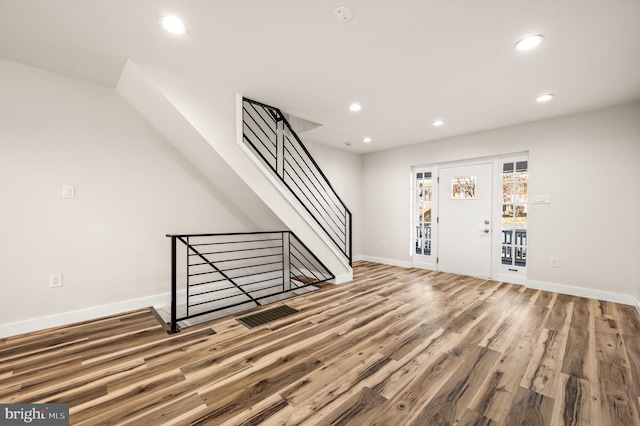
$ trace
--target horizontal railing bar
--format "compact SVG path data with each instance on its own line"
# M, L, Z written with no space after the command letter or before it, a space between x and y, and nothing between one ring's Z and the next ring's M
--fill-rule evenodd
M233 295L221 297L200 302L189 304L188 307L193 307L216 302L236 297L243 295L243 293L238 293ZM248 293L253 293L264 290L268 290L272 288L282 287L282 283L278 283L277 285L263 287L259 289L253 290L248 291ZM205 294L209 294L209 292L204 292L197 294L191 296L193 297L200 296Z
M280 257L279 262L283 261L282 260L282 253L257 256L238 258L219 260L211 261L217 264L228 262L233 262L247 260L278 256ZM202 263L189 264L189 267L192 267L206 265L208 265L212 262L206 262ZM247 267L260 266L258 265L249 265ZM229 269L224 269L227 270Z
M187 305L190 307L211 303L243 295L243 293L237 293L232 295L215 298L205 300L200 302L194 303ZM259 288L251 290L247 290L247 293L255 293L261 291L267 290L278 287L282 287L282 282L278 282L277 284ZM203 292L191 295L193 297L214 293L216 291L206 291L208 292ZM269 281L269 279L254 283L257 284Z
M296 191L293 191L286 181L283 181L286 186L290 189L292 193L309 213L312 216L325 232L334 242L337 246L341 246L333 238L331 234L325 227L317 217L317 216L312 213L308 205L302 201ZM295 181L297 180L294 177L289 175L289 176L296 186L302 191L302 190ZM312 204L315 210L320 214L320 211ZM331 229L332 232L338 234L338 233L335 229ZM331 225L328 221L324 220L325 223L330 226ZM339 227L334 222L333 227Z
M256 249L235 250L229 251L211 252L203 253L203 255L210 255L214 256L216 255L240 253L246 252L250 252L260 250L272 250L277 249L276 253L281 255L282 251L282 245L277 247L268 247ZM236 260L249 259L254 257L247 257L245 258L241 258L229 259L232 260ZM229 261L226 259L219 260L210 260L213 262L218 262ZM272 256L277 254L267 254L266 256ZM199 264L189 264L189 266L194 266ZM255 257L260 257L259 255Z
M261 271L256 274L256 273L241 275L234 277L234 279L250 277L251 276L262 274L265 274L273 272L278 272L282 270L278 268L279 269L272 269L264 271ZM272 263L275 264L282 264L279 262L275 262L277 263ZM247 284L242 284L245 285Z
M235 304L228 305L203 312L189 315L182 317L176 319L176 321L182 321L198 317L205 315L234 307L243 305L249 303L254 303L254 300L247 300L247 301L235 303ZM293 293L293 290L285 290L285 291L274 293L268 295L254 298L256 300L261 300L266 298L288 293ZM302 288L312 286L312 283L307 285L296 287L296 290ZM236 296L242 296L240 294Z
M294 167L289 167L285 172L291 179L298 188L303 195L310 201L312 205L318 213L322 215L320 211L317 206L319 204L323 209L325 213L333 222L329 222L324 215L322 217L324 221L328 223L332 223L339 229L341 224L343 227L345 223L341 221L342 216L334 213L333 215L329 212L328 212L324 206L305 182L305 181L296 170ZM297 182L302 182L307 191L313 196L316 202L314 203L300 186ZM336 223L332 216L337 216L341 223ZM289 173L289 170L293 171L296 175L298 179L297 179ZM285 157L285 163L289 163L288 159Z
M333 279L334 277L331 273L331 272L321 260L314 255L312 253L307 245L298 238L295 234L291 233L292 241L294 241L302 248L307 252L311 254L314 258L314 259L321 268L328 272L331 276L331 277L327 279ZM291 242L289 246L297 249L300 253L300 250L297 245L293 244L293 242Z
M189 234L166 234L166 237L200 237L221 236L226 236L249 235L255 235L274 234L278 234L287 233L291 231L257 231L255 232L244 232L222 233L211 233ZM189 245L194 245L193 243Z
M337 211L333 209L331 210L337 214L343 214L342 211L346 211L344 207L335 204L335 200L340 198L334 193L329 193L327 188L313 170L309 169L311 176L315 179L311 179L308 173L305 172L305 177L316 187L317 185L312 181L315 180L326 195L322 196L323 200L332 202L337 209ZM285 160L292 169L294 164L297 165L300 170L305 171L303 165L308 167L308 165L304 163L304 158L299 158L303 161L302 165L296 158L301 156L294 143L284 144L284 148L285 156ZM294 152L289 149L289 147L293 148ZM288 136L285 140L289 141ZM293 154L297 154L297 157Z
M289 139L288 134L285 138L303 162L305 166L311 170L311 174L327 196L328 198L323 196L322 198L328 201L331 201L336 208L340 209L345 207L344 205L338 206L335 202L335 200L341 201L339 196L329 187L333 191L330 194L326 187L318 176L314 172L313 168L306 163L303 154L302 156L296 147L296 145ZM288 148L287 144L285 144L285 151L289 153L290 158L295 159L294 154ZM325 181L324 183L329 183ZM298 163L298 161L295 162ZM342 212L339 213L342 214Z
M351 214L349 210L342 200L337 194L337 193L324 173L315 160L301 141L297 135L293 130L287 119L283 116L284 124L287 128L288 127L291 133L294 137L300 146L304 151L315 167L315 168L321 175L329 187L332 191L338 198L345 209L347 211Z
M229 296L223 297L202 302L194 303L187 305L190 308L208 304L233 298L240 296L244 296L243 292Z
M235 297L242 296L244 294L240 293L234 295L222 297L217 299L214 299L207 301L200 302L188 305L190 308L207 304L212 303L223 300L229 299ZM286 291L276 292L272 293L258 297L254 297L254 300L261 300L265 298L272 297L281 294L287 293L293 290L284 290ZM262 290L266 290L272 288L281 287L282 284L278 284L278 285L266 287L262 289L251 291L256 292ZM312 286L312 284L308 284L303 287ZM296 288L302 288L301 286Z
M281 271L281 269L271 269L273 270L260 271L256 273L249 274L232 277L234 279L250 277L251 276L264 274L268 273ZM214 280L209 282L203 283L196 283L192 284L192 286L204 284L209 283L213 283L222 281L226 281L221 279L222 280ZM276 264L276 263L281 265L281 262L277 262L272 264ZM200 275L206 275L206 273L204 273Z
M266 164L270 169L275 170L273 165L271 164L272 162L268 160L267 159L257 147L245 136L247 135L243 135L243 137L249 144L253 149L261 158L265 165ZM272 154L274 163L276 160L277 162L277 156L273 154Z
M252 113L251 113L243 107L243 109L256 125L262 132L266 136L269 141L271 141L270 137L265 131L262 125L259 124ZM272 128L266 121L262 115L253 107L252 107L259 117L269 130L273 133L273 137L276 137L277 135L276 129ZM259 139L261 138L254 132L254 135ZM277 122L273 120L275 125ZM247 127L251 128L250 127L247 123Z
M230 253L248 251L252 251L279 248L281 249L283 247L281 243L280 245L274 246L259 247L251 248L247 248L235 250L226 250L210 252L203 252L202 255L215 254ZM261 242L263 241L258 241Z
M273 280L281 280L283 276L274 276L276 277L267 278L260 280L254 281L244 284L240 285L240 287L244 287L261 283ZM220 291L232 289L237 288L235 287L225 287L223 288L210 290L208 291L203 291L203 292L190 295L191 296L202 295L200 294L214 293ZM192 285L189 287L195 287L198 285Z
M281 265L281 261L276 261L278 262L270 262L239 267L234 268L222 269L219 271L227 272L236 270L240 270L259 267L261 266L274 265L276 264ZM190 277L210 274L212 272L205 272L201 273L188 274L186 275ZM207 264L215 263L216 262L211 262L209 263L204 263ZM234 279L239 277L233 277ZM263 272L258 272L261 273Z
M267 115L269 119L276 123L279 121L279 117L275 117L277 113L274 107L267 107L260 105L262 108L260 111L255 105L257 104L250 104L252 110L257 114L263 118L263 121L268 125L265 120L261 111L266 112ZM243 104L243 108L244 110L244 106ZM247 113L251 114L250 112Z
M206 246L221 245L233 244L242 243L258 243L274 241L281 241L280 238L268 238L264 239L244 240L220 241L222 242L211 242L191 244L191 246L198 247ZM273 247L280 247L283 245L281 244Z
M243 127L243 134L244 132L244 128L248 129L268 152L272 154L272 156L276 157L276 156L272 151L271 147L276 150L276 145L271 143L271 141L272 142L267 134L261 128L259 124L255 123L262 131L262 132L267 138L267 139L271 144L268 147L263 141L263 139L258 136L252 127L245 123ZM253 146L257 149L258 149L256 145L254 143ZM250 138L249 138L245 135L246 138L250 140ZM250 116L252 119L254 118ZM275 137L275 133L274 131L274 135Z
M204 291L200 293L197 293L191 294L188 296L192 297L203 294L219 292L220 291L228 290L236 288L235 286L229 286L231 287L226 287L218 288L208 291ZM189 288L195 287L196 289L200 284L194 284L189 286Z
M220 282L227 281L230 281L226 278L222 278L214 280L195 283L191 283L187 286L190 287L188 288L195 287L202 285L213 284Z
M273 123L271 124L268 122L263 113L262 113L252 105L250 106L253 112L249 111L243 104L243 112L252 119L255 124L265 133L265 136L270 137L266 133L262 127L255 118L256 114L266 126L273 134L273 138L277 137L277 132L276 128L278 120L268 111L266 111L267 118ZM244 113L242 117L244 118Z

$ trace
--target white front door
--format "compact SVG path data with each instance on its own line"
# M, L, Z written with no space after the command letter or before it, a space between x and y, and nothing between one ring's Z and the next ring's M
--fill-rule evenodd
M477 277L491 278L492 240L492 163L441 168L439 174L440 179L438 202L439 206L438 269L442 271Z

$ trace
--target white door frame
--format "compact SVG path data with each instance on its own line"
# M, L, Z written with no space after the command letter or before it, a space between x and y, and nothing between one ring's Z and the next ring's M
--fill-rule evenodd
M526 280L526 267L521 267L517 273L505 272L501 260L501 228L502 196L502 163L510 161L528 160L528 153L524 152L469 160L446 162L421 166L415 166L411 168L412 183L411 188L411 216L410 220L412 249L411 263L413 267L438 271L438 265L437 261L439 249L439 205L438 201L441 188L439 178L441 168L468 166L491 163L493 167L493 174L491 220L491 248L492 252L491 261L491 279L518 284L524 284ZM431 261L426 262L416 258L414 249L415 233L414 226L415 192L415 174L417 170L430 170L436 182L433 186L433 195L432 210L434 215L432 228L432 250Z

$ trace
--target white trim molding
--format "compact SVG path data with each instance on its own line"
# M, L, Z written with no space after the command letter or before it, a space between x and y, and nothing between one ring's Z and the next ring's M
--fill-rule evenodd
M501 273L497 273L497 277L492 280L513 284L520 285L526 285L527 281L525 277L521 276Z
M353 280L353 272L349 273L336 276L335 277L334 279L330 281L332 284L336 284L337 285L349 282Z
M171 297L169 292L164 294L129 300L121 302L73 311L11 323L0 324L0 338L8 337L54 327L62 326L112 315L153 306L157 308L164 306L170 306L171 302Z
M640 299L636 298L635 301L635 307L639 315L640 315Z
M637 299L632 295L617 293L606 291L566 285L531 280L527 280L525 285L529 288L560 293L574 296L583 297L606 301L629 305L634 305L634 299L637 308Z
M412 268L412 261L403 261L392 259L382 258L363 255L362 260L383 264L407 268Z

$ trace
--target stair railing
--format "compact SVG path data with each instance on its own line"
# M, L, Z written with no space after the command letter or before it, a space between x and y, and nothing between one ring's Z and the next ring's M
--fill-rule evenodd
M247 309L295 295L297 291L335 278L319 259L291 231L269 232L206 234L175 234L167 235L171 240L172 267L171 272L171 310L170 333L179 332L178 322L229 309L243 306Z
M295 197L321 228L326 235L346 257L351 266L352 260L352 214L334 189L318 165L295 132L282 112L277 108L245 98L243 98L243 140Z

